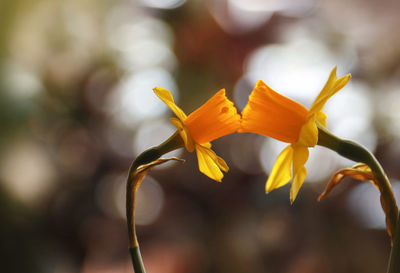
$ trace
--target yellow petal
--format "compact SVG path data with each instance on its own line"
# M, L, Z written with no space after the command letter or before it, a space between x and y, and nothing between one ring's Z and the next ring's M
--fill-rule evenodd
M184 123L188 129L192 138L193 138L195 142L200 144L205 143L235 132L240 128L240 116L233 104L225 95L225 91L223 88L212 97L204 104L188 116Z
M304 146L298 145L292 145L294 150L293 159L293 179L291 188L290 193L290 197L291 203L293 203L305 179L307 172L305 166L304 166L308 158L309 154L308 148Z
M326 114L322 112L318 112L316 115L316 119L322 126L326 127L327 123L326 122L327 116Z
M317 144L318 140L318 129L316 123L315 117L311 116L307 121L301 128L298 141L296 143L306 147L313 147Z
M291 178L291 168L293 157L293 149L291 144L284 149L278 157L276 162L267 181L266 186L266 192L268 193L273 190L282 186L283 186L289 182Z
M323 108L328 100L341 89L346 85L351 78L351 74L348 74L338 79L337 80L336 73L336 68L337 67L333 68L330 74L329 78L327 82L315 100L310 109L309 112L316 113L317 113L323 110Z
M185 113L175 104L172 94L167 90L163 88L157 87L156 86L153 90L158 97L166 104L183 123L187 117Z
M310 111L314 106L314 105L320 102L325 95L329 93L337 79L336 73L337 67L335 66L331 71L328 79L323 88L318 95L313 104L310 108Z
M297 141L301 127L306 122L308 110L300 104L278 93L272 89L262 81L260 79L256 85L249 98L249 102L242 112L241 128L238 132L252 132L268 136L279 140L285 142L293 143Z
M194 148L194 143L192 138L191 138L190 134L185 127L181 121L175 118L170 118L170 120L177 129L178 130L181 137L182 138L186 148L189 152L193 152L195 147Z
M209 177L214 180L220 182L223 177L223 174L220 169L224 170L226 173L229 169L223 159L217 156L212 150L201 145L196 144L196 147L195 145L198 161L199 169L201 172Z
M199 144L202 146L209 149L212 147L211 143L208 142L206 143Z
M206 143L202 144L198 144L197 146L201 146L201 148L205 148L205 149L209 150L208 153L213 159L214 161L217 165L222 171L227 172L229 171L229 168L224 160L220 157L215 154L216 153L211 150L212 145L210 144L212 143Z

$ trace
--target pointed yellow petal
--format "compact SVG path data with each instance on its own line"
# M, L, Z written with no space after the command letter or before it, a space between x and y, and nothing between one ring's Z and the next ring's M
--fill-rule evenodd
M218 166L222 171L227 172L229 171L229 168L225 161L220 157L218 155L215 161Z
M256 85L249 98L249 101L242 113L241 128L238 132L252 132L268 136L284 142L294 143L298 138L301 127L306 120L308 110L300 104L278 93L272 89L262 81L260 79Z
M240 116L237 111L232 102L227 99L224 88L218 92L199 108L188 116L184 123L188 129L192 138L193 138L196 143L202 144L235 132L240 128Z
M201 172L209 177L214 180L220 182L223 177L223 173L221 172L220 168L225 171L225 172L229 170L228 166L226 164L223 160L223 159L219 157L210 149L203 146L197 144L195 147L196 147L196 151L198 160L199 169Z
M200 144L196 145L208 150L207 152L212 158L217 165L222 171L227 172L229 171L229 168L224 160L220 157L216 155L214 151L211 150L212 144L208 142L209 143Z
M316 123L315 117L311 116L307 121L307 122L302 125L297 143L303 146L308 147L313 147L317 144L318 140L318 129Z
M193 140L190 135L186 128L184 126L182 122L178 119L174 118L170 118L171 123L177 128L181 137L182 138L186 148L189 152L193 152L194 150L194 145Z
M266 192L268 193L273 190L282 186L283 186L289 182L291 178L291 165L293 158L293 149L291 144L284 149L278 157L276 162L267 181L266 186Z
M336 66L331 72L329 78L327 82L315 100L310 109L309 112L316 113L317 113L323 110L323 108L328 100L335 94L345 86L351 78L351 74L348 74L338 79L337 80L336 73Z
M308 148L304 146L296 145L292 145L294 146L293 165L293 179L291 188L290 193L290 197L291 203L293 203L305 179L307 172L305 166L304 166L308 158L309 154Z
M328 79L323 88L318 95L313 104L310 108L310 110L312 109L314 105L321 101L322 99L332 88L337 79L336 73L337 67L335 66L331 71Z
M163 88L157 87L156 86L153 90L158 97L166 104L182 122L185 121L186 117L186 114L177 106L175 104L172 94L167 90Z

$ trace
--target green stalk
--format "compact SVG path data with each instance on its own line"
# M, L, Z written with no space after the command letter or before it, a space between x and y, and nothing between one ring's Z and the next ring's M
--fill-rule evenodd
M392 189L391 185L382 167L373 154L369 152L366 148L354 142L341 139L330 133L327 129L320 125L318 125L319 134L318 139L318 145L326 147L351 160L367 164L371 169L376 179L377 184L381 194L381 201L382 207L386 215L388 226L388 231L392 238L392 247L389 260L389 264L387 273L400 273L400 219L400 215Z
M391 251L390 253L389 262L387 273L396 273L400 272L400 223L400 211L399 211L396 228L394 234L394 239Z
M139 246L136 247L132 248L129 248L133 265L134 271L136 273L146 273L140 250Z
M135 174L137 169L141 166L152 162L158 159L164 154L184 146L182 139L178 131L167 140L158 146L149 149L145 151L136 158L131 165L127 180L126 203L126 213L129 238L129 249L135 273L145 273L145 269L139 246L137 239L135 225L135 203L137 190L140 184L141 180L135 180Z

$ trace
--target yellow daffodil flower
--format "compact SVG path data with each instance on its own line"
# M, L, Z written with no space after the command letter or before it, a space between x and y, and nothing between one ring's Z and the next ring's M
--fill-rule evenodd
M326 114L322 112L327 101L336 93L345 86L352 76L349 74L338 79L336 78L336 66L331 72L328 80L309 110L300 104L280 94L273 90L260 79L249 97L249 101L242 113L241 128L238 132L252 132L268 136L291 144L284 149L278 157L266 184L266 193L285 185L292 179L292 184L290 192L290 199L292 203L295 199L305 179L307 171L304 165L309 157L308 147L314 147L318 141L318 130L317 125L326 127Z
M171 94L168 90L157 87L153 89L156 95L173 111L177 118L169 118L178 130L186 148L190 152L196 151L198 160L199 170L212 179L220 182L223 177L222 171L227 172L229 169L224 160L216 155L211 149L211 141L237 131L240 127L240 116L237 111L232 102L227 99L225 95L225 90L223 89L218 92L203 105L188 116L177 106L175 105L174 100Z

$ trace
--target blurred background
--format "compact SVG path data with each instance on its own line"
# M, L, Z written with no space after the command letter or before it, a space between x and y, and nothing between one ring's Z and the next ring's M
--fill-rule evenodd
M328 126L334 134L362 143L377 155L392 182L395 192L400 193L398 161L400 157L400 38L398 33L400 2L395 0L341 0L335 1L291 0L119 0L115 1L77 0L1 0L0 5L0 257L1 272L70 273L134 272L127 252L128 240L125 218L125 180L131 161L144 150L165 140L175 131L168 119L173 113L151 92L158 85L171 91L180 107L189 114L221 88L226 88L228 97L242 110L257 79L261 79L277 90L309 107L327 79L331 69L337 64L339 77L350 72L353 76L351 82L327 104ZM226 160L231 169L221 184L212 181L198 171L196 156L182 149L169 154L186 159L186 163L168 163L154 169L141 185L137 207L138 236L148 273L198 273L243 272L304 273L385 272L390 246L379 202L379 193L371 184L348 179L320 203L316 200L334 172L354 164L321 147L313 148L307 166L307 179L295 203L289 204L289 185L266 195L264 185L275 159L285 145L261 135L234 134L213 142L215 152Z

